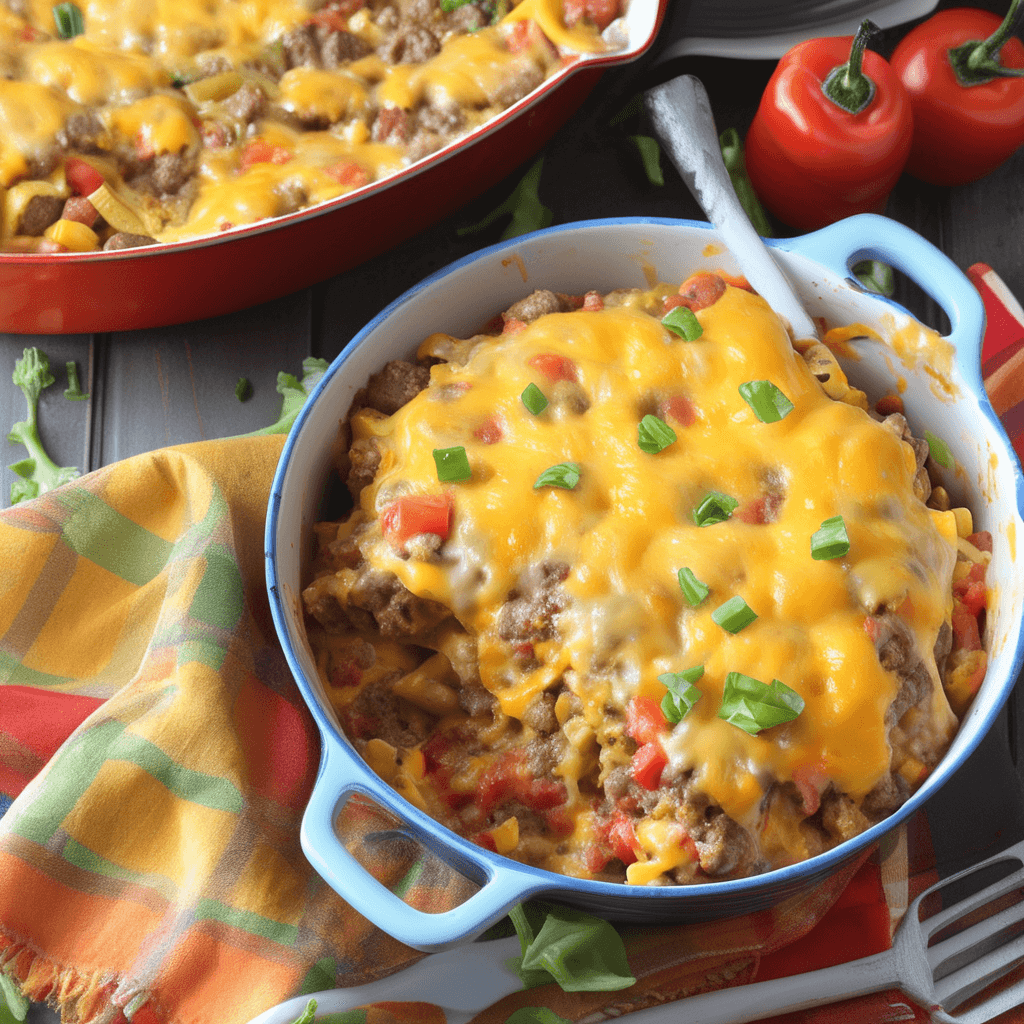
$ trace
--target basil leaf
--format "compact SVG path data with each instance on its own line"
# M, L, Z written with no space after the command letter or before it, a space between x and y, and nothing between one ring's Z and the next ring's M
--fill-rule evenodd
M703 335L703 328L695 314L687 306L677 306L662 318L661 323L669 330L688 341L698 340Z
M747 403L761 422L770 423L780 421L794 409L794 405L782 391L769 380L756 380L742 383L738 389L741 396Z
M536 384L530 383L524 390L521 395L521 400L530 413L534 415L539 415L549 404L547 398Z
M638 426L638 446L646 453L655 454L663 450L677 440L677 436L674 430L666 423L658 417L648 414L643 417Z
M925 434L925 440L927 441L931 458L939 465L946 469L953 469L955 465L955 461L947 444L941 438L926 429Z
M850 543L843 516L835 516L823 521L820 528L811 536L811 550L812 558L816 560L829 560L841 557L847 554L850 549Z
M704 527L727 521L739 504L738 500L721 492L711 491L703 498L694 511L693 516L698 526Z
M738 672L730 672L726 677L723 698L717 717L735 725L751 735L757 735L760 731L796 719L805 707L805 702L801 696L777 679L773 679L771 684L766 684L754 678Z
M438 480L442 482L460 482L470 479L472 475L467 453L463 445L442 449L434 449L432 453L435 463Z
M694 607L698 607L709 594L709 588L703 581L699 580L689 568L684 567L678 570L677 576L682 593L689 604Z
M692 709L702 696L701 692L694 684L704 675L704 666L700 665L678 673L662 673L657 679L665 685L668 691L661 702L661 708L666 720L673 724L677 723Z
M534 489L550 486L571 490L575 488L580 478L580 466L575 463L561 463L550 467L542 472L534 484Z
M637 981L630 972L623 942L614 927L606 921L572 908L545 904L545 918L538 930L530 912L520 909L520 914L509 913L519 933L524 952L516 972L529 975L542 970L565 991L615 991L629 987Z

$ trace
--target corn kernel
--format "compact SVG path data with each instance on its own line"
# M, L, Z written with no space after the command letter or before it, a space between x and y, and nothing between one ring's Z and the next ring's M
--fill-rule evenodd
M68 250L78 252L93 251L99 248L99 239L96 233L89 227L77 221L59 219L44 230L44 237L64 246Z

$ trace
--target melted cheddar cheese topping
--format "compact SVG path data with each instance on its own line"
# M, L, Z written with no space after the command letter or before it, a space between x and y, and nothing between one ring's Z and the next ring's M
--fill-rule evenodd
M951 614L959 534L956 513L930 508L914 493L918 464L912 447L858 404L830 398L774 313L759 296L730 285L717 302L696 312L703 334L686 342L659 320L665 288L621 294L601 310L550 313L498 337L485 337L430 370L430 385L391 416L363 408L350 418L354 443L374 445L381 459L343 535L354 537L367 566L396 578L415 598L450 610L440 633L413 629L412 642L444 652L463 677L467 639L479 682L495 699L496 750L525 749L538 738L529 711L544 694L561 694L554 706L560 733L550 774L565 790L563 837L541 862L554 870L587 875L584 854L600 831L596 801L635 761L629 719L637 697L660 702L667 692L659 676L702 667L699 701L678 723L661 722L663 769L641 819L632 830L627 881L643 884L696 869L696 852L672 793L685 791L747 830L763 867L803 858L822 848L803 825L825 790L859 806L905 764L934 766L956 728L934 651ZM718 716L730 672L769 682L777 678L805 702L794 720L751 734ZM538 567L562 565L561 598L524 659L509 638L506 611ZM388 509L415 496L445 497L451 508L449 532L438 550L408 550L387 533ZM749 381L772 381L794 408L778 422L761 422L739 390ZM870 622L881 613L895 618L906 639L903 668L884 667ZM842 516L850 550L829 560L812 558L811 537L825 521ZM444 785L479 801L492 757L485 752ZM646 414L658 415L674 430L676 440L652 454L638 445L638 424ZM459 482L438 483L436 450L464 447L472 476ZM734 634L714 621L714 610L733 597L741 597L757 618ZM694 509L713 491L733 498L737 505L727 520L699 526ZM575 487L535 486L546 469L566 462L579 468ZM414 787L452 828L451 799L433 793L429 772ZM682 593L677 573L685 566L709 589L695 607ZM345 607L354 577L348 569L320 580ZM898 724L891 712L913 664L915 697ZM550 403L537 415L528 410L520 395L533 383ZM452 351L451 339L432 335L420 356ZM782 806L773 792L807 793L809 784L817 794ZM450 709L439 713L441 733L467 717Z

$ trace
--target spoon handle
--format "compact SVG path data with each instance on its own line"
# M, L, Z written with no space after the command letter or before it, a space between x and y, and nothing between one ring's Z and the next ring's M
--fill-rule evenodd
M690 190L740 266L749 283L789 325L795 339L818 338L818 330L802 306L786 276L754 229L737 197L722 159L718 134L707 94L701 82L693 76L684 75L649 89L645 95L645 105L659 140Z

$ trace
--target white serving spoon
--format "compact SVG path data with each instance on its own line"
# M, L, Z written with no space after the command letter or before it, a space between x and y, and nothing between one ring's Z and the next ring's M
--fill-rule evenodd
M736 194L721 155L719 138L707 94L701 82L693 76L683 75L652 88L645 93L645 106L659 141L740 267L748 282L788 324L795 340L819 339L818 329L801 304L789 280L753 227Z

